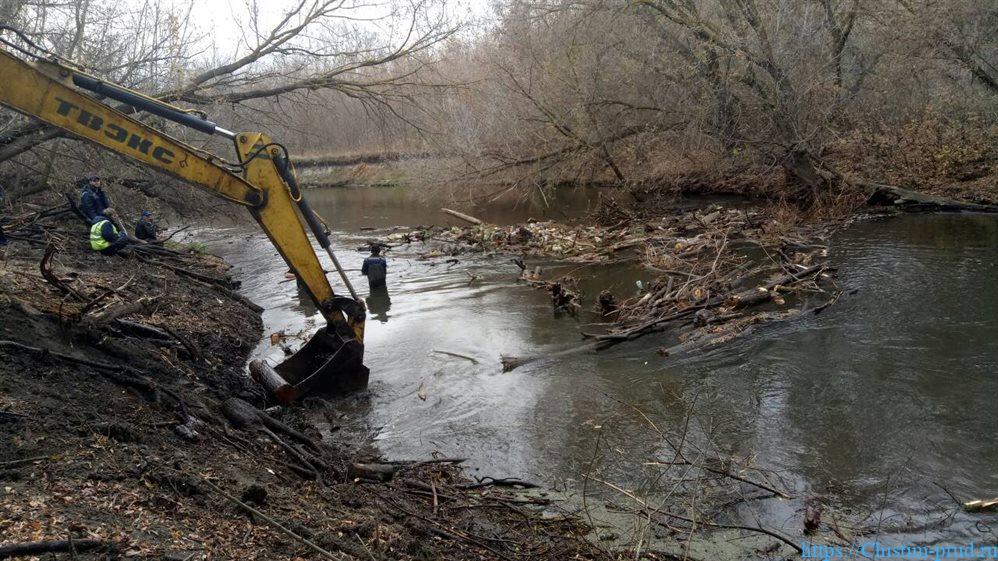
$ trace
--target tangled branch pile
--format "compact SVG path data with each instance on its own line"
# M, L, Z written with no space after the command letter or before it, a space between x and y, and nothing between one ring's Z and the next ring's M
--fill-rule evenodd
M724 342L758 323L789 318L804 312L804 308L786 309L802 296L819 296L820 302L808 302L812 311L820 311L840 295L831 281L832 269L820 263L828 256L824 238L839 222L829 221L805 227L798 213L789 207L729 208L714 204L698 210L673 212L653 219L624 218L608 226L540 222L503 226L485 224L394 233L381 243L386 245L433 241L447 244L420 254L425 259L471 251L504 253L528 257L557 258L572 262L601 263L633 258L658 277L637 296L620 302L610 293L600 294L600 314L614 325L607 333L589 333L599 350L652 333L680 326L693 328L680 333L679 344L662 350L663 354L672 354ZM558 299L562 283L543 280L519 261L522 280L553 291L556 309L566 307ZM775 304L775 309L766 309L762 304Z

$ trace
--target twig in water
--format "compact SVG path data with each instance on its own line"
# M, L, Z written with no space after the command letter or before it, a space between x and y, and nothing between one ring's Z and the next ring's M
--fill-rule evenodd
M751 531L765 534L781 541L796 550L800 546L788 538L776 532L761 527L751 526L720 524L705 521L701 521L653 508L645 501L631 492L621 487L607 481L596 478L592 479L603 484L623 494L636 502L642 506L642 513L653 515L660 515L695 524L701 524L708 527L719 529L731 529ZM666 524L655 521L661 525Z
M458 358L466 359L474 364L478 364L479 362L478 360L470 356L448 351L434 349L432 352L446 355Z

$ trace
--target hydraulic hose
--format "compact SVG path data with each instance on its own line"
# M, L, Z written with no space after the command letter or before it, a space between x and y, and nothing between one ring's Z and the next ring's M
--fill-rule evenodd
M333 263L353 299L359 302L359 298L334 252L331 247L331 241L327 232L318 216L311 208L307 200L301 192L294 173L290 168L288 156L284 155L274 158L279 172L291 191L292 198L296 200L298 206L310 229Z

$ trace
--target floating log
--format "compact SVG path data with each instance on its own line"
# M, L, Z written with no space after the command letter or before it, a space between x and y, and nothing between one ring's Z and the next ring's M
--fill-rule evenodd
M275 400L283 405L288 405L294 402L298 397L298 391L282 377L269 365L264 360L256 359L250 362L249 367L253 379L262 385Z
M968 512L986 512L998 510L998 498L987 500L974 500L963 503L963 509Z
M453 216L470 223L475 225L479 225L483 224L482 220L472 216L451 209L445 208L441 208L441 211L445 213Z

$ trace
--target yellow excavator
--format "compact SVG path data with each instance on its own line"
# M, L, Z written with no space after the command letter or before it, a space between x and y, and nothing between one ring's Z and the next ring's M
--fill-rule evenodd
M292 390L292 395L299 396L314 392L343 393L366 387L369 373L363 362L363 340L366 311L332 250L328 229L310 207L299 186L286 149L262 133L250 132L234 133L218 126L199 113L177 107L89 74L70 62L56 57L43 57L5 40L1 42L34 60L25 61L0 47L0 104L203 189L246 208L271 241L328 322L298 351L275 369ZM219 135L233 141L239 161L230 162L171 137L128 115L141 110L210 135ZM306 231L306 225L328 255L348 289L350 297L335 294ZM115 109L99 100L109 99L123 104ZM18 31L2 25L1 30Z

